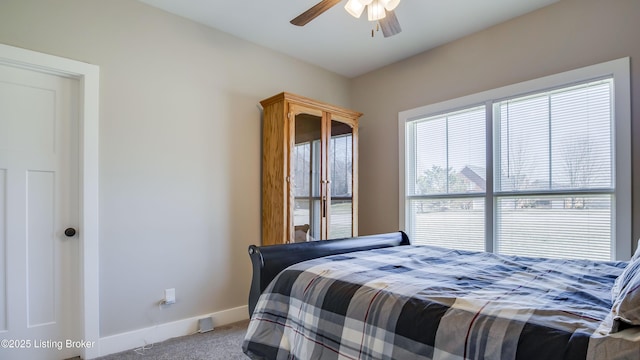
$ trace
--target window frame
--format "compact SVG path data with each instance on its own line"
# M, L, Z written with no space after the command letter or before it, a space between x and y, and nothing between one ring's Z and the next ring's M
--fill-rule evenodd
M613 120L614 164L613 181L615 188L612 212L612 224L613 232L611 244L611 260L628 260L633 252L633 242L631 238L631 170L631 106L630 83L630 59L627 57L535 79L441 102L399 112L398 116L399 140L399 228L409 233L410 239L413 234L408 229L409 224L407 195L408 185L406 177L408 146L406 135L407 123L420 119L476 106L484 106L486 113L486 165L487 177L485 200L485 251L494 252L495 236L494 232L496 217L496 191L494 185L494 164L497 159L494 153L495 147L494 133L493 104L504 99L542 92L608 77L613 77L612 105Z

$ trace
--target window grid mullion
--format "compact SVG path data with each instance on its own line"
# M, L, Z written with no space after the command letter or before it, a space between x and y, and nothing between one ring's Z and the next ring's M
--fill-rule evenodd
M445 193L449 194L449 118L448 115L445 119L445 138L446 136L445 145L445 170L444 168L445 174Z
M485 248L487 252L494 252L495 244L495 237L494 228L496 224L495 213L495 202L493 194L495 190L494 183L495 179L494 168L494 161L496 158L494 155L494 126L494 104L492 100L485 103L485 125L486 141L485 145L486 159L486 171L485 176L486 180L485 193ZM499 130L499 126L496 126L496 130Z
M552 123L552 117L553 117L551 109L552 109L551 102L551 95L547 93L547 103L548 125L548 150L549 166L548 164L549 181L548 185L549 189L553 189L553 169L552 138L553 134Z

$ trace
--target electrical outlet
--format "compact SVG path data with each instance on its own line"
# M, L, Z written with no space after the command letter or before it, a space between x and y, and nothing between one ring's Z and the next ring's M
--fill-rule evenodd
M163 304L166 305L174 304L176 301L175 287L170 289L165 289L164 292L164 299Z

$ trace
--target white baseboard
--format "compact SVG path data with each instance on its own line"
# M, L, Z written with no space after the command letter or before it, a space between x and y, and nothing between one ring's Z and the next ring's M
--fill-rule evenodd
M124 333L104 337L99 339L99 354L96 356L102 356L137 348L147 345L163 341L171 338L183 336L195 333L198 329L198 320L202 318L212 317L214 327L221 326L248 319L248 306L242 306L225 310L218 312L180 320Z

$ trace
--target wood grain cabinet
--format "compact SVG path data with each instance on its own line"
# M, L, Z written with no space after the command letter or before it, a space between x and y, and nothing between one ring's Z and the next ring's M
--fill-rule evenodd
M358 120L361 113L285 92L261 101L263 109L262 206L262 245L269 245L294 242L322 240L357 236L358 228L358 178Z

